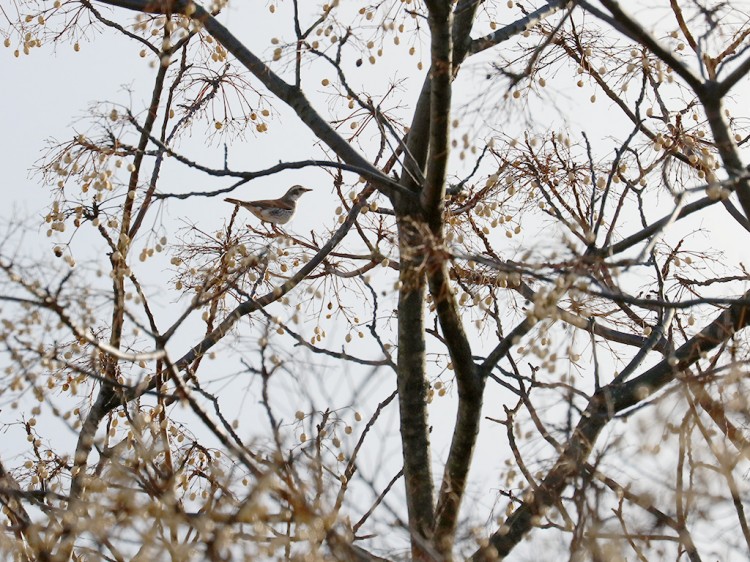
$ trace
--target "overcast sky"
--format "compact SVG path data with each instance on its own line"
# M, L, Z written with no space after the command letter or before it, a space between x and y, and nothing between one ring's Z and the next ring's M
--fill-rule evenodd
M30 177L30 170L42 155L48 138L62 140L88 128L85 118L90 103L105 100L142 110L150 95L150 81L153 71L139 56L133 43L107 32L94 38L91 42L81 41L81 51L76 53L68 43L33 50L30 56L13 57L12 49L0 50L0 72L4 85L0 94L3 104L0 116L0 164L3 170L0 187L6 198L0 208L0 216L6 221L28 216L33 227L39 224L38 236L26 237L28 245L38 245L41 252L48 252L53 244L43 235L46 229L41 220L51 200L49 190L39 184L40 177ZM281 160L302 159L321 156L311 135L297 125L296 117L279 103L274 106L281 114L280 119L272 122L270 133L259 139L249 134L247 142L235 142L228 147L230 168L247 171L265 168ZM300 183L316 190L300 201L301 211L289 228L300 234L335 226L333 210L337 204L329 177L319 170L307 169L258 180L237 190L233 196L245 199L275 197L284 193L289 185ZM559 125L568 122L574 135L584 130L595 139L603 138L614 146L616 142L606 138L612 123L612 106L605 99L593 104L587 102L590 92L573 90L538 121ZM195 223L209 231L219 228L232 212L231 206L220 199L195 199L167 204L165 218L166 224ZM288 18L281 14L267 27L260 33L249 24L246 15L232 9L224 18L225 23L261 55L268 56L271 36L291 37ZM704 213L701 224L677 225L672 234L676 235L702 227L707 229L701 236L712 237L736 259L746 258L745 247L734 243L738 236L746 235L720 211ZM403 52L392 49L393 57L379 66L367 67L358 76L362 84L372 83L383 91L396 72L389 64L401 57L413 72L394 101L412 104L423 76L416 68L416 59L403 57ZM179 192L228 186L232 180L211 181L171 162L160 184L160 191ZM192 138L180 144L179 149L192 158L213 166L222 166L223 148L221 142L206 146L207 129L197 124ZM485 469L489 480L497 473L499 443L504 443L504 427L488 423L477 449L488 451ZM439 404L432 409L436 437L453 424L453 415L450 403L443 410ZM321 396L337 392L349 373L339 372L331 375L331 388L319 388ZM466 92L481 74L479 66L469 72L475 79L462 81L457 88ZM309 82L317 85L326 73L316 70ZM322 95L314 99L325 115L325 101ZM500 396L488 391L488 405ZM737 93L738 99L746 99L746 87ZM671 209L672 201L664 198L664 210ZM371 399L382 399L384 394L375 392ZM391 384L384 376L383 390ZM186 338L183 343L194 343L194 338ZM227 396L227 401L238 400L237 396ZM398 448L391 448L390 452L398 456ZM353 387L368 381L356 380ZM254 221L248 214L243 220ZM316 85L312 92L323 90Z

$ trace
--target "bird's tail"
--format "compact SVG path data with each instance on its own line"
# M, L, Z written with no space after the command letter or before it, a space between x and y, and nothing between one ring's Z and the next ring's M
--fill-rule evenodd
M243 203L243 201L237 199L231 198L225 198L224 201L225 201L232 204L241 206Z

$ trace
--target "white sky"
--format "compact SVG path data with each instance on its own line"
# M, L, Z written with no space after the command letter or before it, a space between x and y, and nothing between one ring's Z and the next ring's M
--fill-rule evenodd
M105 100L127 104L130 96L124 86L133 90L132 105L139 109L146 105L150 96L149 81L153 70L137 55L138 47L107 32L90 43L81 41L81 51L76 54L68 44L33 50L31 55L15 59L10 48L0 51L0 71L4 84L0 97L4 108L0 115L0 163L3 173L0 179L5 204L0 207L0 218L7 220L19 217L42 217L50 200L48 191L39 185L37 178L29 178L29 170L40 156L47 138L68 139L79 126L78 118L84 116L90 103ZM311 148L312 140L296 126L296 117L277 103L283 119L271 123L271 132L259 139L249 134L247 143L238 142L229 147L230 168L255 171L283 160L320 156L319 150ZM232 196L248 199L274 197L282 194L290 184L300 183L317 190L300 201L301 210L290 228L296 233L306 233L322 224L333 228L335 200L330 181L325 174L308 169L259 180L237 190ZM209 232L218 229L233 209L219 199L210 200L173 201L168 204L166 222L173 225L183 219L197 224ZM225 19L228 26L260 53L268 56L271 36L292 37L290 31L268 25L288 25L288 20L282 12L274 18L263 18L264 27L245 25L247 12L244 6L235 12L233 8ZM493 490L502 484L492 482L498 473L501 457L496 453L505 447L504 427L487 424L477 449L489 453L480 459L473 475ZM550 122L570 122L573 132L584 129L594 137L604 135L610 125L611 107L606 100L593 105L579 106L581 113L550 115ZM748 236L720 213L711 212L703 220L712 237L735 259L747 258L745 247L733 242L741 236ZM210 165L221 166L223 146L204 147L204 126L196 125L191 141L179 145L184 153ZM160 185L160 191L204 190L210 185L194 184L205 179L176 165L167 168ZM452 406L447 400L434 408L431 421L435 425L436 461L447 451L447 443L439 438L446 435L453 422ZM397 72L387 64L365 69L362 80L383 87ZM415 74L405 83L401 101L411 106L421 82L414 58L405 58ZM44 235L45 227L40 226L38 236L30 235L26 238L27 247L39 246L41 252L48 252L52 245ZM378 392L371 392L370 401L383 399L392 385L391 374L383 371L378 375L384 382ZM333 393L344 388L350 374L339 371L332 373ZM172 353L179 355L196 339L186 333ZM487 413L495 409L498 396L488 392ZM383 445L389 456L399 454L398 447L384 441ZM331 348L337 348L343 335L342 330L328 341ZM389 48L396 55L384 62L395 62L404 52ZM226 187L232 180L220 180L211 187ZM355 387L366 382L361 378L348 383ZM318 106L325 114L326 103L317 98ZM318 83L323 74L316 72L312 80ZM459 82L458 89L477 86ZM489 493L484 499L490 504L494 499ZM591 93L584 91L580 98L586 100ZM392 408L390 422L396 422ZM281 12L291 3L282 3ZM299 406L290 404L290 412ZM320 388L321 394L332 389ZM339 369L331 362L328 368ZM436 478L443 470L435 470Z

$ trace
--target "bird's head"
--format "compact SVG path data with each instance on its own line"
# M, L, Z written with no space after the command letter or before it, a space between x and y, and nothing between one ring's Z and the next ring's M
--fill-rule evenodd
M283 198L291 201L295 201L305 193L313 190L304 187L300 185L295 185L288 189Z

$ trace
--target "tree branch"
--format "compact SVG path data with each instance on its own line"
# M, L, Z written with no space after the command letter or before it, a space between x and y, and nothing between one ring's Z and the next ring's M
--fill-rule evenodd
M608 385L603 387L593 395L563 451L534 494L511 514L501 528L490 537L489 545L478 550L472 557L473 562L487 561L506 556L536 523L537 519L547 508L556 504L570 481L581 473L601 431L616 414L641 402L677 378L679 374L700 359L702 355L726 341L737 331L747 326L750 321L750 306L746 302L750 296L750 291L722 313L699 333L676 350L674 354L655 365L639 376L616 386Z
M394 192L389 185L391 180L361 155L324 120L311 105L300 88L284 81L269 67L206 10L191 0L96 0L102 3L147 13L170 14L181 14L200 22L212 36L279 99L293 109L299 118L317 137L346 163L365 170L379 189L390 195Z

